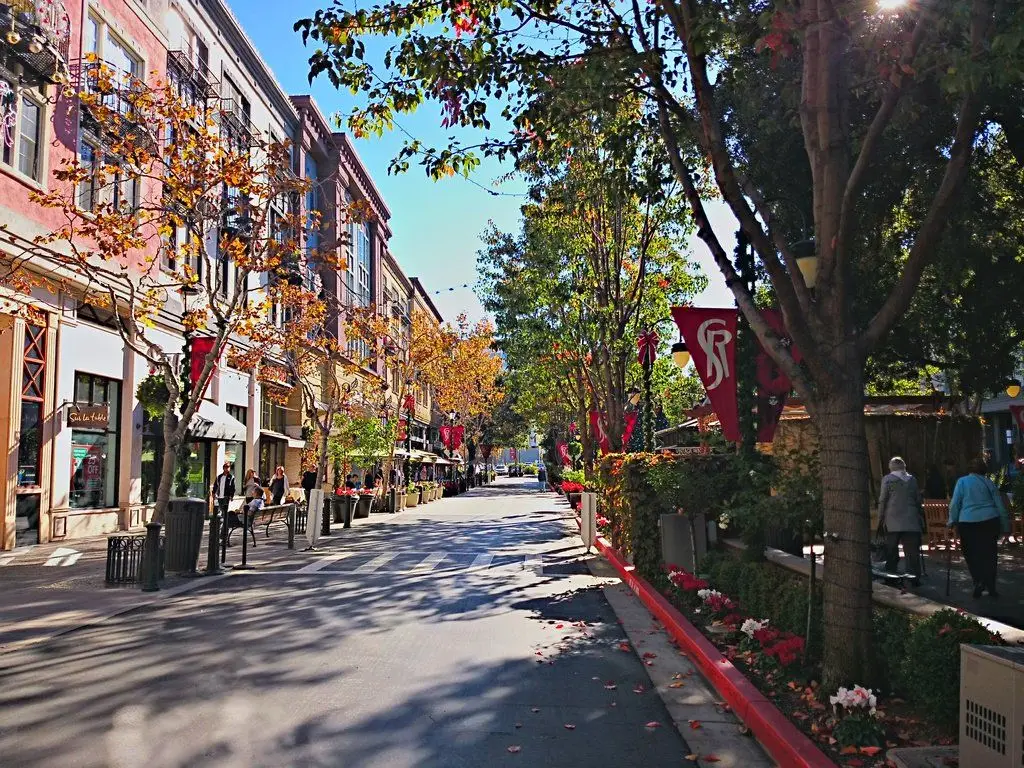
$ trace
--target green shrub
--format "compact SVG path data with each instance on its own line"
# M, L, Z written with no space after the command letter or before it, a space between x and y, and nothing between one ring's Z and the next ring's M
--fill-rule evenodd
M995 644L1000 642L998 637L994 636L976 619L951 609L944 609L917 624L909 636L901 676L910 699L921 707L928 717L942 725L955 728L959 715L960 679L960 644Z
M537 476L537 467L533 465L525 465L523 469L524 469L524 476Z
M876 607L873 615L874 631L874 641L877 669L877 689L882 693L900 695L906 695L906 686L903 679L903 662L906 655L908 641L913 629L914 622L908 614L892 609Z

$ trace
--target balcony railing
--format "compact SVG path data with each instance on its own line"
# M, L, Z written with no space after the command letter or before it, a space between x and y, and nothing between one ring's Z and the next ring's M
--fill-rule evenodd
M113 68L103 62L82 62L81 70L82 90L96 96L100 104L116 116L111 119L102 119L88 102L81 113L82 127L102 141L115 135L121 139L132 133L141 142L149 139L144 127L144 120L133 105L133 95L145 86L134 74Z
M191 104L204 104L209 100L217 97L218 91L216 82L207 68L198 62L194 54L188 50L167 51L167 72L169 81L176 87L180 98Z
M248 113L243 109L241 102L233 98L223 98L220 106L221 126L221 131L232 145L245 151L255 145L255 136Z
M61 0L4 0L0 5L0 43L0 62L9 70L22 69L23 79L25 74L32 73L42 81L51 83L66 82L68 78L68 71L71 29L70 18Z

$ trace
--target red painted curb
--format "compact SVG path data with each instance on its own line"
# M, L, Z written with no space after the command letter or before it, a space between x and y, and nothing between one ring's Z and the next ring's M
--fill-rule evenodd
M682 649L686 651L736 714L747 726L773 759L786 768L837 768L835 764L802 732L794 725L695 627L662 595L634 572L633 566L628 566L614 548L602 537L597 537L596 546L656 618L661 621Z

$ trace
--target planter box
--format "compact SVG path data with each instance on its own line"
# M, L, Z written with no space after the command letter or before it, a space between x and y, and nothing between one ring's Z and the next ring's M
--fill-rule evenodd
M570 506L574 507L580 502L581 498L581 493L567 493L566 496Z
M420 495L418 491L408 492L406 495L406 507L414 507L418 505L419 501Z
M365 518L369 517L373 500L374 499L373 495L367 494L361 494L358 498L355 511L355 518Z

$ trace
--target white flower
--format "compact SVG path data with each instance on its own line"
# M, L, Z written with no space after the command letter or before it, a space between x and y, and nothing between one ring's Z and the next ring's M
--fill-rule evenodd
M702 589L697 592L699 598L704 602L708 602L711 598L722 597L722 593L717 590L711 589Z
M839 688L835 696L830 696L830 704L835 708L841 707L848 712L854 709L867 709L872 716L876 711L877 698L872 691L856 684L851 690L843 687Z
M759 620L751 618L747 618L741 626L741 632L751 638L753 638L756 632L768 626L769 623L769 619Z

